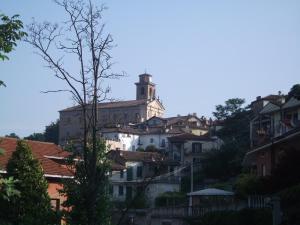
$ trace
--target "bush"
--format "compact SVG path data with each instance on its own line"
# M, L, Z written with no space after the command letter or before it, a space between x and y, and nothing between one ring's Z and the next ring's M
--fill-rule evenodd
M271 225L272 223L272 214L270 210L264 209L244 209L240 211L221 211L208 213L203 216L203 217L191 220L187 220L190 225Z
M235 184L234 188L238 197L245 198L249 195L258 194L264 194L265 192L265 183L264 178L260 178L252 174L241 174L237 180Z
M147 152L157 152L158 150L155 145L148 145L145 150Z
M162 194L155 199L155 205L158 207L174 206L177 205L184 204L186 200L186 197L184 193L178 192L166 192Z
M279 196L281 200L281 208L282 206L284 224L300 224L300 184L297 185L286 189L278 193Z

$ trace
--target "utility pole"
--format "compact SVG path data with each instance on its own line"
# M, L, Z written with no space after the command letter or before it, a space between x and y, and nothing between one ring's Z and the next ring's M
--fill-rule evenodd
M191 187L191 191L192 193L194 189L193 186L194 182L193 181L193 160L192 158L191 167L191 185L190 183Z
M191 185L190 190L191 194L193 191L193 158L192 161L190 165L191 167L191 178L190 187ZM192 195L189 195L189 202L188 215L191 216L192 216L192 204L193 206L192 199Z

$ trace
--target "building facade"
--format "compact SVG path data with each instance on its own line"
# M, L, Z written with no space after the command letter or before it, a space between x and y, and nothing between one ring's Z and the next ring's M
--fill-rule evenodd
M251 168L253 172L260 176L264 176L271 175L273 170L276 166L280 159L281 154L290 149L295 148L295 149L299 148L300 142L300 100L293 97L286 101L278 102L269 102L260 110L255 118L250 122L250 131L251 149L246 155L244 161L244 165Z
M152 81L152 76L148 74L141 74L139 77L139 81L136 85L136 99L134 100L99 103L98 106L98 114L99 128L116 126L117 125L126 125L140 123L154 116L161 117L163 116L165 109L160 100L156 98L156 85ZM83 135L83 120L82 111L80 106L75 106L60 111L59 144L63 146L69 141L73 140L74 141L79 140Z

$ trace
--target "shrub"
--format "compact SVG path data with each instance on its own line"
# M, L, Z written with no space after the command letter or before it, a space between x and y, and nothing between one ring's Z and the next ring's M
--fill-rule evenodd
M158 207L173 206L177 205L184 204L186 200L186 197L184 193L178 192L166 192L162 194L155 199L155 205Z

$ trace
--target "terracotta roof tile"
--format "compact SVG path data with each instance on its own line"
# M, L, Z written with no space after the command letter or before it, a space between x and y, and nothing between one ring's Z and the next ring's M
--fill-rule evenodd
M63 159L69 156L71 154L65 151L58 146L53 143L35 141L25 140L31 148L33 154L35 158L39 160L41 164L44 171L45 175L50 176L73 176L72 172L64 165L60 164L53 160L51 160L51 157L61 158ZM4 155L0 156L0 166L2 170L5 169L8 162L16 148L17 143L17 139L13 138L8 138L0 138L0 148L5 151ZM46 156L50 156L49 158Z

